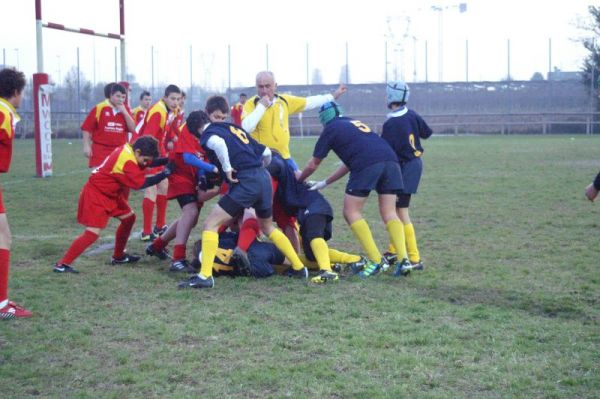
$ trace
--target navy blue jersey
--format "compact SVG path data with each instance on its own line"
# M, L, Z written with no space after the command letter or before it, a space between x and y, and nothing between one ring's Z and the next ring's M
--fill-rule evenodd
M207 147L207 143L210 137L214 135L221 137L225 142L227 147L230 163L233 169L237 171L260 167L262 166L262 161L261 156L266 146L260 144L241 128L233 124L222 122L210 123L202 134L200 143L206 151L211 163L216 163L219 169L222 169L215 152Z
M285 160L277 153L273 153L271 164L267 168L270 173L278 182L277 190L275 194L280 204L288 215L293 216L303 212L309 207L312 214L321 214L329 216L333 216L333 211L330 205L324 197L318 190L310 191L307 186L296 179L293 166Z
M361 122L347 117L337 117L329 122L325 127L317 142L313 153L313 157L323 159L327 156L331 149L351 171L359 171L366 167L379 162L390 161L398 162L397 156L388 144L377 134L371 130L368 126Z
M381 137L388 142L399 158L399 161L404 162L420 157L424 151L421 145L420 139L427 139L433 134L431 129L419 114L406 108L403 108L391 114L388 120L384 123Z

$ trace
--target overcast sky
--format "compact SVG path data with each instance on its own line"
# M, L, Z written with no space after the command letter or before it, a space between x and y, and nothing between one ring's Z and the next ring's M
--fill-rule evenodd
M382 82L387 77L415 81L500 80L510 74L513 79L530 79L534 72L546 73L550 67L569 71L579 69L586 54L578 40L587 33L577 28L578 21L589 19L587 8L591 1L576 0L547 2L528 0L466 0L467 10L461 14L458 5L464 1L339 1L307 0L303 2L228 0L223 1L145 0L125 0L128 72L144 85L172 82L186 88L191 83L217 89L240 86L253 86L256 72L268 68L274 71L279 84L302 84L312 80L314 70L319 68L324 83L337 83L347 56L351 83ZM80 50L80 67L86 78L96 82L115 80L115 48L119 41L43 29L45 71L56 81L62 80L67 70L76 64L76 48ZM5 12L0 29L0 47L8 65L17 65L29 75L36 70L35 21L34 0L2 0ZM119 31L118 0L43 0L43 21L115 33Z

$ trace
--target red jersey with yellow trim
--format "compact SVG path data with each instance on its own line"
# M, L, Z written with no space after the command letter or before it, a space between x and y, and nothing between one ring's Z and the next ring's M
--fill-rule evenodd
M238 103L231 107L231 116L232 120L235 125L241 126L242 120L242 116L244 105L238 102Z
M93 171L87 183L105 196L115 198L121 194L124 188L140 189L144 183L145 179L145 171L137 162L133 148L130 144L125 144L112 152L99 167Z
M193 166L185 164L183 157L183 153L190 153L205 161L205 153L197 138L190 133L185 122L180 128L178 136L179 138L175 145L174 149L168 157L174 162L175 166L173 174L169 176L169 185L167 197L171 199L184 194L195 194L197 183L197 169Z
M165 156L165 135L169 128L169 111L167 106L163 100L160 100L150 107L144 118L144 122L140 130L140 136L145 135L149 135L157 139L159 144L159 149L161 156Z
M5 173L9 171L12 155L12 150L16 124L20 121L20 118L12 104L10 104L5 98L0 98L0 173Z
M134 108L132 112L133 118L136 125L143 120L144 117L146 112L141 106L138 106Z
M96 105L90 112L82 124L80 129L90 133L93 144L117 147L126 143L128 138L128 131L124 116L121 112L117 111L107 99Z

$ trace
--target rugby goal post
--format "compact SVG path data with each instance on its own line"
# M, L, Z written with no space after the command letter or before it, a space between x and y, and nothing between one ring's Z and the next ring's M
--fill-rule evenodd
M42 28L47 28L82 34L97 36L112 39L120 40L121 66L121 80L126 81L125 23L124 12L124 0L119 0L120 33L103 33L85 28L75 28L52 22L43 22L42 17L42 0L35 0L36 31L37 72L33 76L34 123L35 129L36 161L36 177L48 177L52 175L51 122L50 96L52 88L49 82L49 75L44 73Z

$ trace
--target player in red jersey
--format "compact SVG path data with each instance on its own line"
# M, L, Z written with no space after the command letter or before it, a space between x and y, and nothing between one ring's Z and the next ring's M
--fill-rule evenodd
M172 120L168 122L170 127L165 137L165 146L167 154L169 154L175 149L178 139L181 127L185 122L185 111L186 93L182 90L181 95L179 100L177 110L172 113Z
M141 122L142 122L145 115L151 104L152 100L150 93L144 89L140 95L139 99L140 99L139 105L133 109L132 114L133 112L134 123L135 121L136 126Z
M165 141L165 136L169 129L169 122L173 121L174 116L178 106L181 94L181 90L176 85L167 85L163 98L153 105L147 112L142 126L140 130L140 136L149 135L157 139L161 156L166 156ZM150 187L145 190L142 206L143 216L143 228L141 236L141 241L151 241L166 230L166 217L167 201L168 181L164 179L161 183L154 187ZM157 214L155 226L153 232L152 223L155 204L157 209ZM153 170L148 173L156 173L161 170Z
M247 99L247 95L245 93L241 93L239 96L239 101L235 105L231 107L231 113L230 111L232 122L236 125L241 126L243 109Z
M115 83L110 86L110 94L109 98L96 105L90 112L81 126L83 134L83 151L85 156L89 158L88 167L98 167L110 153L116 148L124 144L128 141L128 132L135 132L135 124L125 104L127 92L125 87Z
M172 171L172 166L168 165L158 174L151 176L147 176L144 169L148 166L165 165L167 158L159 158L158 143L153 137L139 137L133 145L127 143L114 150L99 167L94 170L80 193L77 219L79 223L86 227L85 232L75 239L65 254L54 266L53 271L57 273L79 273L71 265L74 260L96 241L100 233L106 226L111 217L118 218L121 222L116 231L114 252L111 261L113 265L138 262L139 256L125 253L125 248L136 218L123 194L124 188L140 189L155 185L170 175Z
M0 73L0 173L5 173L9 171L12 155L12 146L15 133L15 127L20 118L15 109L21 105L26 80L24 74L14 69L2 69ZM10 263L10 250L12 238L3 201L2 188L0 186L0 319L6 319L30 317L32 313L8 299L8 286Z
M170 153L170 158L176 167L175 171L169 178L168 199L176 199L181 209L181 215L177 220L170 224L167 230L146 247L146 254L156 256L162 259L166 259L168 254L165 248L170 241L174 241L173 253L171 266L169 270L173 272L190 271L189 264L186 258L186 247L191 230L196 226L200 210L204 202L220 193L218 187L209 187L206 179L202 180L207 183L199 191L198 186L198 178L209 172L214 178L218 169L214 165L204 161L205 157L204 152L199 142L202 129L209 121L208 115L202 111L193 111L188 117L185 124L181 128L174 151Z

